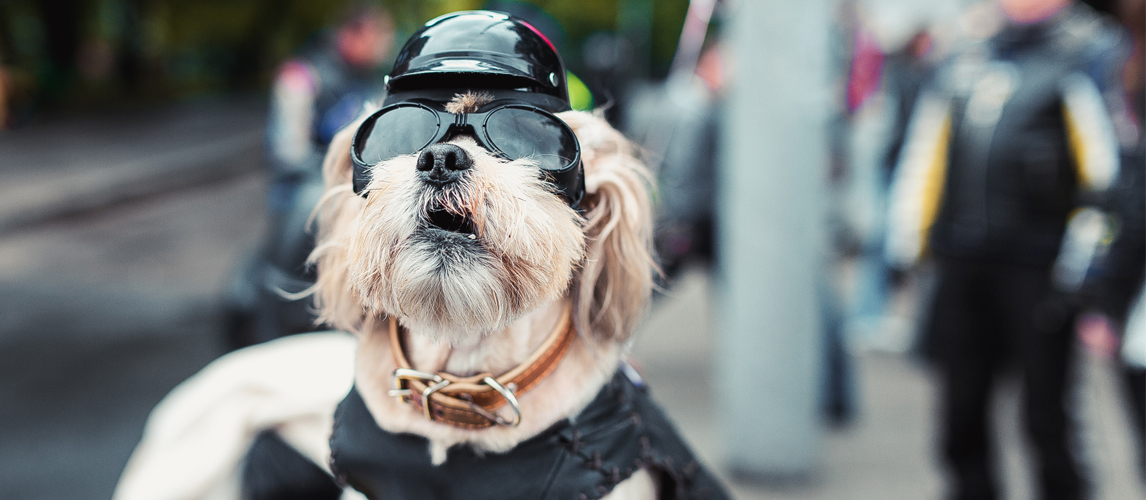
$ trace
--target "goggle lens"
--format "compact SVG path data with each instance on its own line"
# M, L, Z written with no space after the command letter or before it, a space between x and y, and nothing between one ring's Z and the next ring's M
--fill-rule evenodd
M521 159L528 158L537 162L539 167L545 170L563 170L569 168L577 156L577 143L568 127L547 115L526 108L506 107L492 112L485 122L486 134L492 146L511 159Z
M376 116L375 120L362 125L371 129L358 132L365 140L360 141L355 146L357 154L366 165L373 165L399 156L417 153L429 145L436 137L440 124L438 115L432 111L423 107L410 105L398 107Z

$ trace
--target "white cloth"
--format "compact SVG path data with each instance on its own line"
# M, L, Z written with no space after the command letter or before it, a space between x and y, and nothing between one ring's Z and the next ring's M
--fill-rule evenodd
M291 336L231 353L218 359L178 386L158 404L148 419L141 441L133 453L116 488L113 500L238 500L240 496L240 464L255 436L262 430L275 427L286 441L326 470L329 459L328 440L335 408L349 391L353 383L356 340L350 335L339 331Z

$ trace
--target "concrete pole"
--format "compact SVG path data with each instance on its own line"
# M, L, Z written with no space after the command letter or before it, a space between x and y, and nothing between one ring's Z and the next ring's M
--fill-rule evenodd
M824 357L816 289L817 273L824 272L823 208L827 154L827 122L831 108L829 64L833 0L742 0L730 3L728 53L733 71L724 111L719 210L720 285L718 294L716 379L722 432L729 465L735 473L769 479L801 479L813 473L820 453L820 391Z

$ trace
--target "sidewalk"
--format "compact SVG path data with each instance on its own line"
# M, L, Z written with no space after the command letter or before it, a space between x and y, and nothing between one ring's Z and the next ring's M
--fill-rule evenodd
M259 99L211 98L175 104L152 110L67 118L0 133L0 234L24 227L111 206L128 201L234 176L261 168L264 106Z
M710 303L716 291L708 275L693 271L682 276L668 298L658 304L636 337L635 355L655 395L706 463L726 478L734 496L742 500L912 500L944 498L944 486L935 445L935 419L933 413L938 386L925 366L896 353L862 352L856 355L859 415L849 428L823 431L820 463L806 484L761 484L729 477L722 456L722 434L712 391L711 369L713 358ZM1089 467L1094 500L1126 500L1146 497L1137 476L1132 440L1112 365L1082 354L1075 400L1076 418L1080 421L1082 453ZM1033 499L1030 468L1021 431L1014 384L1005 387L997 401L996 423L1006 486L1001 497L1016 500Z

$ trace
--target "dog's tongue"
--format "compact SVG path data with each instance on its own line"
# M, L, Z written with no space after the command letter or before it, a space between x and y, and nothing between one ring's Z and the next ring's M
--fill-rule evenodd
M428 221L431 226L447 231L460 233L473 234L473 229L472 224L467 217L442 209L433 209L428 212Z

